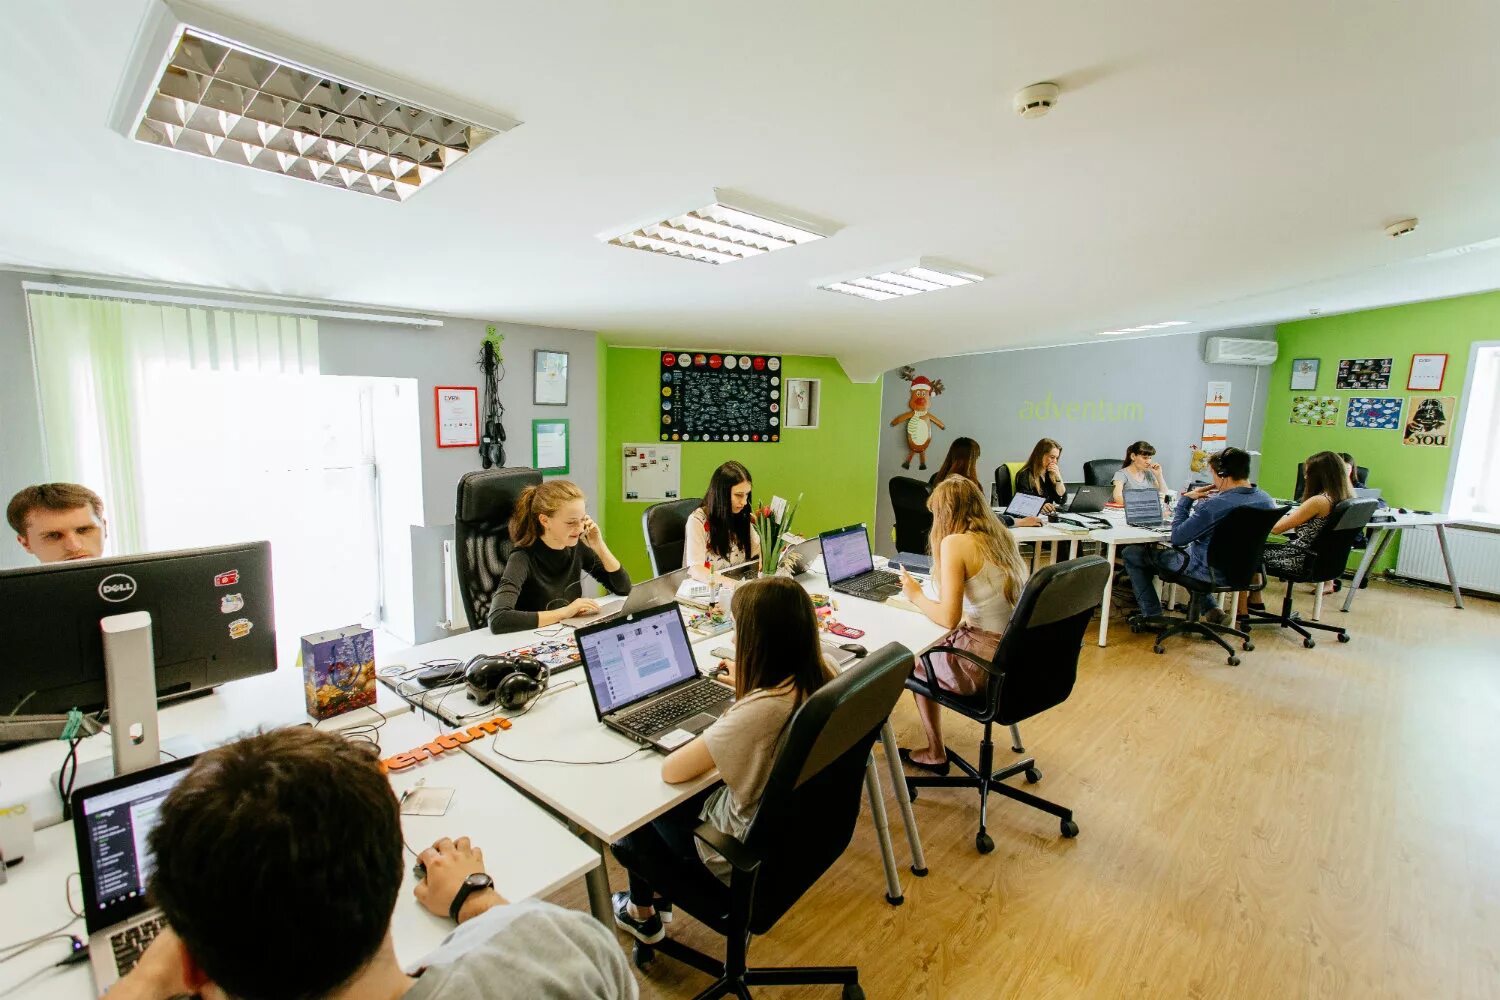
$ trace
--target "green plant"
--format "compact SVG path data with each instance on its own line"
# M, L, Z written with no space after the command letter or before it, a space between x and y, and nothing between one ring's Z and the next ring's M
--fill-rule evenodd
M767 504L752 512L752 525L758 537L760 557L760 570L763 575L773 574L779 566L786 544L786 536L804 494L799 494L796 501L788 503L775 497L771 504ZM776 502L780 501L779 512Z

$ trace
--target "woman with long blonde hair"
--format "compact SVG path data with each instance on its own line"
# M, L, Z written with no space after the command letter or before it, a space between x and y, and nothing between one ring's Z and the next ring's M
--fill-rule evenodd
M928 597L919 583L902 569L903 595L933 621L951 630L938 644L965 650L985 661L992 659L1029 574L1013 537L992 512L978 486L963 477L951 477L936 485L927 504L934 517L930 543L936 598ZM944 775L950 768L942 735L940 706L919 694L914 697L929 745L924 749L900 751L903 759L916 767ZM985 670L965 658L937 653L931 658L935 682L944 689L964 696L984 690L988 676ZM920 676L925 670L919 659L916 669Z

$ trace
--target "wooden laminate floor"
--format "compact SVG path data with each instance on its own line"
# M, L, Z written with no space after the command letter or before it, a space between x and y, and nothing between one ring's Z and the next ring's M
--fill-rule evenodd
M1053 818L994 797L988 822L997 850L985 857L976 852L977 797L972 791L924 789L915 807L932 874L921 880L906 874L906 904L886 905L876 842L866 816L845 856L751 953L753 964L857 964L869 997L1222 997L1495 998L1500 990L1500 603L1473 598L1458 612L1447 594L1375 582L1347 616L1325 604L1325 619L1348 624L1355 640L1342 646L1331 635L1309 651L1291 633L1257 630L1256 649L1230 668L1216 648L1197 640L1174 641L1164 656L1153 655L1149 638L1112 628L1110 648L1086 644L1074 695L1066 704L1022 726L1026 744L1045 772L1036 792L1073 807L1082 834L1065 842ZM660 956L640 978L643 998L690 997L707 985L707 977ZM669 933L713 953L721 953L721 941L681 914ZM972 759L979 727L959 721L951 726L949 745ZM837 997L837 988L765 988L757 996L796 998ZM908 700L895 717L903 746L920 732ZM580 887L554 897L564 905L587 908ZM623 873L611 864L612 883L623 889Z

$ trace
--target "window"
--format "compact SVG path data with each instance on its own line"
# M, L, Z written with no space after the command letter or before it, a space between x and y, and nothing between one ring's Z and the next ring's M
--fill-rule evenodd
M1465 393L1465 407L1450 504L1451 514L1460 519L1500 525L1500 344L1480 344L1475 347L1469 371L1469 383Z

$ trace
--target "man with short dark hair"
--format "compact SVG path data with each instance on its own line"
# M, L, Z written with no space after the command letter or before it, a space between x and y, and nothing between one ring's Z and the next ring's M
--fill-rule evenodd
M1241 507L1270 508L1276 505L1270 496L1249 482L1251 457L1245 450L1229 447L1208 457L1213 484L1186 491L1178 498L1171 525L1171 544L1187 550L1145 544L1125 546L1122 556L1139 606L1140 616L1131 622L1147 629L1159 629L1173 624L1174 620L1165 616L1152 580L1163 572L1182 572L1191 577L1212 581L1212 572L1207 563L1207 552L1216 527L1232 511ZM1216 623L1224 618L1213 595L1205 594L1201 598L1205 619Z
M637 986L613 934L586 914L537 901L509 904L483 879L483 855L464 838L440 841L419 855L428 873L416 889L417 901L445 919L456 904L458 926L414 979L398 965L389 926L405 867L398 801L371 750L327 732L297 726L254 735L203 754L166 798L149 841L156 863L147 891L169 922L135 968L110 991L111 1000L160 1000L185 994L242 1000L304 1000L372 998L587 998L634 1000Z
M21 546L43 563L100 557L103 552L107 532L102 499L87 487L71 483L47 483L26 487L14 495L7 507L7 519Z

